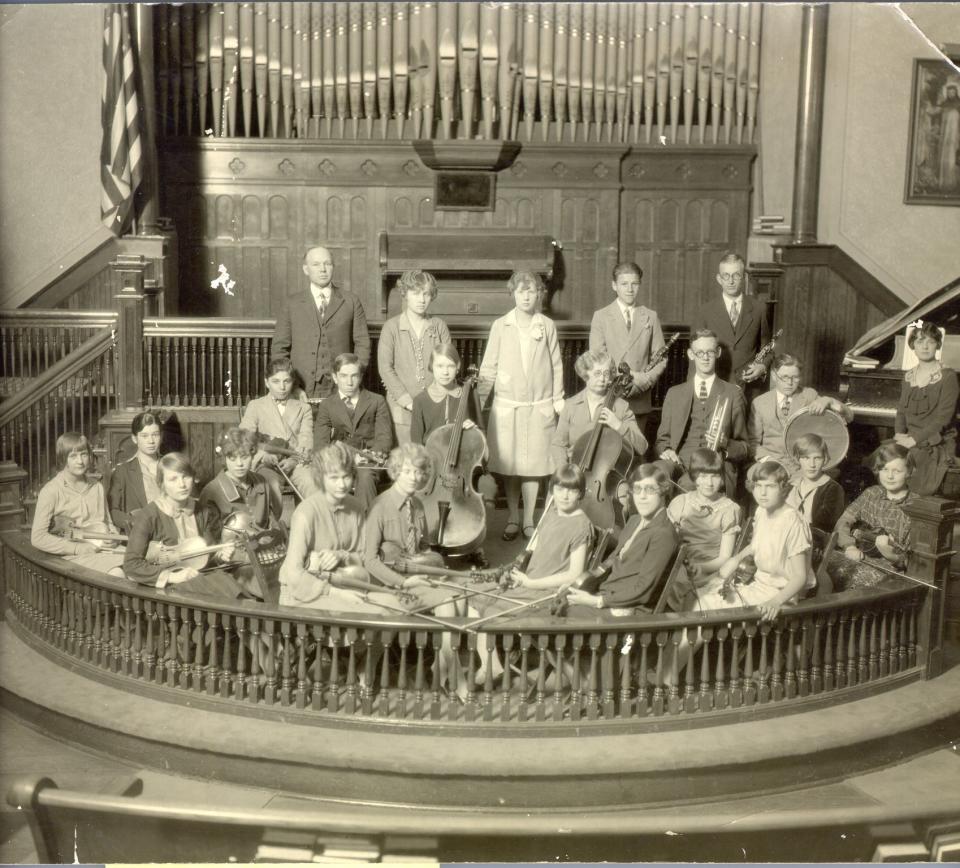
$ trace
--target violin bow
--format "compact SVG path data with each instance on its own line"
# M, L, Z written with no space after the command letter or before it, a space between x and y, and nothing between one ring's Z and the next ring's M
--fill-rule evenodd
M855 563L863 563L866 567L871 567L894 576L905 579L911 582L936 590L941 590L936 585L924 581L880 564L874 563L873 559L866 561L853 561L853 558L847 558Z
M294 483L290 477L282 468L278 462L275 466L276 470L280 473L290 486L294 493L302 503L304 496Z
M563 589L551 591L550 594L538 599L520 604L504 611L495 613L470 622L466 626L469 628L475 628L480 625L501 617L509 615L534 606L542 604L556 598Z

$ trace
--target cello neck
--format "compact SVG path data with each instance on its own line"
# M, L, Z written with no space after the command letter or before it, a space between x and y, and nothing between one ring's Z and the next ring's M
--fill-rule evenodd
M463 426L467 416L470 390L475 379L469 375L464 380L461 387L461 394L455 419L453 423L454 429L451 435L446 457L446 465L451 468L456 465L462 438Z
M587 472L592 466L597 447L599 443L603 427L602 423L599 418L593 424L591 431L590 438L584 451L580 464L580 469ZM616 397L615 391L611 387L599 408L603 409L612 410Z

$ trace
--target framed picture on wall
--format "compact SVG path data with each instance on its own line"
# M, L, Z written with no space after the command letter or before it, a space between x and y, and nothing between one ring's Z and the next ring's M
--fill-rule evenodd
M905 202L909 204L935 204L960 206L960 73L955 66L941 60L915 59L914 71L905 195ZM960 57L952 57L953 63L960 65Z

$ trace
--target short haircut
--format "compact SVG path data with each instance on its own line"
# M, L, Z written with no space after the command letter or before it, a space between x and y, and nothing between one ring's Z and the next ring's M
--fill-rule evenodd
M343 443L336 441L314 453L310 467L311 473L315 482L322 491L324 487L324 477L329 474L338 473L343 473L350 476L356 476L356 467L352 450Z
M614 268L612 272L612 280L615 284L621 274L635 274L639 280L642 280L643 274L643 270L637 263L630 261L624 261L618 263Z
M753 479L754 485L758 480L775 481L781 490L786 490L790 484L790 475L786 468L779 462L771 460L767 460L760 463L753 472Z
M312 251L322 249L326 251L330 257L332 262L333 258L332 253L329 248L327 248L321 244L316 245L312 245L306 249L302 260L305 264L307 258Z
M531 271L514 271L507 282L507 292L512 295L519 287L529 284L533 285L538 295L542 295L545 291L545 286L542 278L538 273Z
M178 472L191 477L196 478L197 474L188 456L180 452L171 452L160 458L157 470L157 483L162 487L163 480L165 471Z
M799 461L799 458L813 454L818 454L822 455L825 462L830 460L829 450L826 441L819 435L812 433L807 433L797 438L793 445L791 452L794 458Z
M719 339L717 334L712 330L708 328L701 328L696 330L691 334L690 341L691 346L697 340L705 338L711 338L719 344Z
M875 474L879 474L885 465L894 460L905 460L908 474L912 474L916 468L915 456L906 448L896 443L882 443L874 452L871 459L871 468Z
M80 451L85 451L92 460L93 458L92 447L87 437L81 432L70 431L62 434L56 439L55 448L57 465L59 469L64 469L68 458L72 453Z
M908 340L908 346L912 349L917 341L921 336L935 340L938 350L942 345L943 336L938 326L934 323L930 321L923 321L920 327L912 330Z
M586 488L586 482L584 474L578 465L571 463L567 463L558 467L549 480L548 491L552 491L554 487L558 486L569 489L576 490L581 498L584 496Z
M397 479L405 462L409 461L414 467L428 470L432 469L432 461L429 453L423 445L410 442L395 447L390 453L386 464L387 472L392 481Z
M266 370L265 379L268 379L278 373L283 372L293 375L294 371L294 367L291 360L285 357L270 359Z
M662 497L666 498L669 494L673 484L668 476L658 465L650 463L646 463L640 465L633 470L628 477L627 482L631 487L635 483L644 479L652 479L656 482Z
M258 446L258 439L256 434L250 430L237 427L232 427L223 431L219 437L215 450L223 459L246 455L252 456L256 453Z
M772 364L772 368L775 373L781 368L791 366L796 367L802 371L803 365L801 361L794 355L787 353L782 353L774 356Z
M442 357L447 359L454 363L459 371L461 363L461 358L455 346L452 342L444 342L436 345L432 350L428 363L428 370L432 372L434 359L437 357Z
M575 364L575 370L578 376L585 381L587 380L591 371L598 367L605 367L612 374L616 372L616 367L610 355L604 351L594 351L588 350L577 357Z
M438 293L436 280L431 273L417 269L403 272L397 283L397 287L401 295L404 296L409 292L429 291L432 300L436 298Z
M692 452L687 467L690 478L695 481L700 474L723 474L723 460L719 453L709 448L698 448Z
M739 263L745 270L746 264L744 257L736 251L726 250L721 256L718 265L735 263Z
M160 412L148 410L135 415L131 423L131 433L135 436L142 432L145 428L151 425L156 425L162 429L163 423Z
M348 352L339 354L333 360L333 372L337 374L344 365L357 365L361 374L365 372L365 367L357 354Z

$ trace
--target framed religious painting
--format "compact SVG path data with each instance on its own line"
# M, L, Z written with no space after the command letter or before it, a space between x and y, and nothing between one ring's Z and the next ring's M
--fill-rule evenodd
M910 132L904 201L909 204L934 204L960 206L960 71L960 58L952 58L953 64L943 60L915 59L911 107Z

